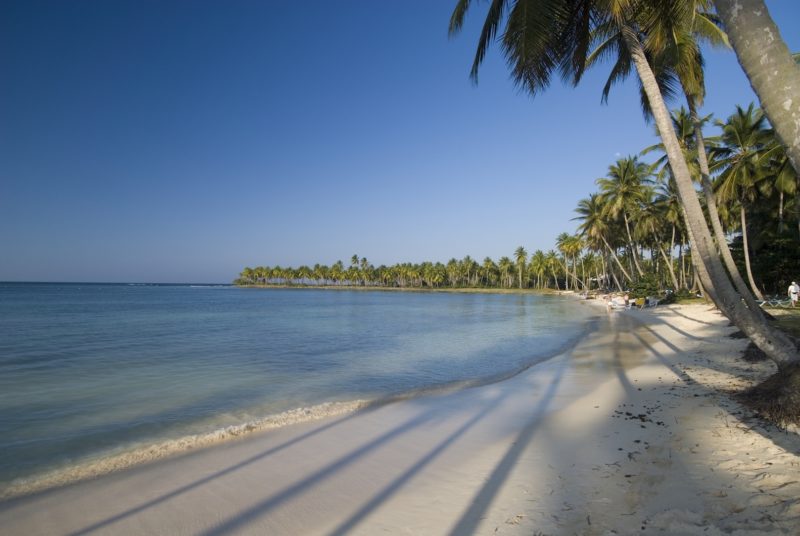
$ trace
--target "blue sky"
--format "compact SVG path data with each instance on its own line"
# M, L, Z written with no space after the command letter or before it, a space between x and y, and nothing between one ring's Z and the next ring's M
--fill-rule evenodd
M476 86L467 78L486 4L478 3L461 35L448 40L447 27L454 0L273 2L59 1L4 1L0 13L0 280L159 282L230 282L244 266L331 263L358 254L376 264L511 255L516 247L548 250L559 233L575 231L574 208L615 160L657 142L652 127L643 123L635 80L613 89L608 105L599 104L607 68L592 70L577 90L557 82L535 100L515 89L496 47L489 56ZM704 112L723 118L755 98L732 52L706 51L708 95ZM800 51L800 4L788 0L767 2L790 49Z

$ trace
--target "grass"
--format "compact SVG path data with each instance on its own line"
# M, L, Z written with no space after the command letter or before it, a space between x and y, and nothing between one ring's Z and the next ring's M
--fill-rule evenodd
M777 325L780 329L797 338L800 338L800 307L794 308L775 308L771 307L766 310L775 317Z

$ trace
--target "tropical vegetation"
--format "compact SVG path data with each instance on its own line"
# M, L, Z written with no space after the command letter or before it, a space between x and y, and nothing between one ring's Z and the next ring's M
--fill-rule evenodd
M235 282L240 285L265 286L271 285L433 289L464 288L596 291L626 291L635 296L671 293L693 295L704 290L692 264L693 249L670 168L660 144L642 148L639 154L626 156L609 165L605 175L596 179L597 191L578 201L575 209L576 233L563 232L556 238L553 250L528 252L523 246L496 260L486 257L480 262L468 255L460 259L374 266L367 258L353 255L347 264L340 260L331 265L246 267ZM708 148L713 184L726 243L730 246L737 268L745 272L755 294L782 294L800 266L800 190L798 180L762 111L752 105L737 108L727 119L713 121L718 133L703 139ZM689 112L684 107L672 111L671 119L695 181L701 182L694 131ZM642 160L646 155L656 155L652 162ZM712 124L710 115L702 122Z
M700 290L772 360L783 375L800 377L800 354L795 340L769 323L755 300L768 292L778 292L794 275L789 271L797 266L800 211L796 170L800 167L800 72L761 0L491 0L478 41L471 74L475 82L489 47L497 41L518 87L534 96L547 89L555 72L578 85L588 68L612 64L602 96L605 100L614 85L633 75L638 79L645 117L654 122L661 143L610 164L605 175L597 180L598 191L577 202L578 234L558 236L556 250L528 255L522 246L496 263L488 258L480 265L469 257L442 263L405 264L375 268L355 255L348 270L337 262L338 269L245 269L239 281L245 283L290 283L438 287L447 286L548 287L589 290L593 287ZM764 108L740 107L726 119L715 122L721 134L706 139L702 127L710 118L700 116L705 90L701 45L732 46ZM450 35L461 32L467 12L476 4L471 0L458 0L450 21ZM669 112L666 103L680 95L688 107ZM639 159L655 150L663 154L651 164Z
M797 341L768 322L754 299L754 281L748 289L732 261L716 202L738 200L744 253L749 251L746 204L752 203L761 185L751 176L750 159L741 155L742 173L728 172L730 189L712 190L709 160L705 150L698 111L705 93L700 42L712 41L723 26L742 66L761 102L793 170L800 170L800 72L761 0L678 0L492 0L487 11L471 71L475 80L488 48L497 39L517 85L534 96L548 87L554 71L578 85L587 69L602 63L597 60L611 57L614 61L603 95L635 71L642 91L645 114L655 122L668 167L666 174L674 184L681 215L692 250L692 265L701 287L721 312L779 367L778 381L789 387L781 392L800 393L800 356ZM694 128L702 197L695 186L686 144L682 145L665 102L677 94L685 96ZM451 18L450 31L455 34L462 29L467 11L475 4L470 0L459 0ZM782 396L800 419L800 404L790 396ZM625 237L629 242L633 236L626 227ZM629 251L632 262L636 259L636 251Z

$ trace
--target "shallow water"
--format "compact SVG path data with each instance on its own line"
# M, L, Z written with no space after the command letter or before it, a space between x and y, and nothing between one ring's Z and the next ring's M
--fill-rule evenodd
M300 289L241 289L232 287L0 283L0 486L15 479L100 458L158 442L244 424L291 409L329 402L380 398L464 382L488 380L512 374L554 354L579 337L591 312L569 299L530 295L391 292Z

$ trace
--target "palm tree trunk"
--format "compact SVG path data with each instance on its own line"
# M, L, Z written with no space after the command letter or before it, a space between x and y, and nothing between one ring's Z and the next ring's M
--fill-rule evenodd
M787 150L787 155L796 172L800 169L800 71L771 17L763 0L715 0L716 7L737 57L778 137Z
M631 28L622 28L622 34L646 94L676 182L681 203L684 208L688 225L692 232L693 244L699 257L698 268L701 264L707 271L700 271L701 282L708 292L713 287L718 298L716 302L721 311L727 316L782 370L800 362L800 356L792 340L784 333L772 327L744 304L732 284L713 246L713 242L698 198L692 182L690 173L671 123L670 117L656 80L637 35Z
M645 274L644 273L639 263L636 245L633 240L630 230L629 221L626 213L623 209L623 218L626 230L628 240L629 248L630 249L634 264L637 270L638 275L641 277Z
M633 281L630 275L625 269L615 252L608 243L605 238L606 237L601 236L604 244L608 250L610 254L628 281Z
M694 134L698 152L698 161L700 169L702 187L710 220L719 251L736 289L744 299L750 309L763 318L762 310L755 301L752 294L745 283L732 257L728 244L719 216L716 199L710 179L710 173L704 141L697 112L694 98L686 94L691 120L694 128ZM753 292L757 292L756 287L752 286Z
M746 216L744 205L743 203L740 207L740 213L742 230L743 248L746 270L749 282L757 299L762 300L764 299L753 278L749 252Z
M683 242L679 247L679 257L681 265L681 281L682 287L688 289L687 279L686 274L686 268L685 257L683 249Z
M690 246L692 274L692 284L695 288L700 281L707 281L708 285L702 285L704 296L712 301L720 310L724 314L730 318L726 311L719 304L719 299L715 288L706 266L697 250L696 241L694 237L693 231L689 224L689 219L685 207L681 206L681 210L686 227L688 240Z
M667 266L670 277L672 281L673 288L676 292L678 288L678 283L670 257L668 257L661 244L661 239L656 232L655 226L651 221L651 229L654 236L656 238L656 242L658 246L658 249Z
M612 270L612 277L614 281L617 286L619 292L623 292L623 288L618 279L615 273Z

